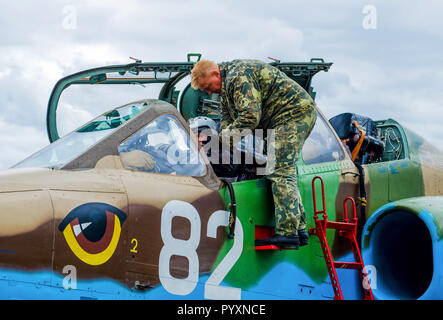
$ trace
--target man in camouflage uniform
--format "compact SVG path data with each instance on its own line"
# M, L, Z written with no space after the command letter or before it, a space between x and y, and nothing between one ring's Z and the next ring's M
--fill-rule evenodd
M268 245L272 244L283 247L290 247L297 248L308 243L308 235L306 231L306 215L301 200L296 178L297 173L296 163L305 140L311 132L317 118L314 101L310 96L301 86L278 69L266 63L256 60L235 60L217 65L213 61L203 60L195 64L191 74L191 84L193 88L205 91L209 94L218 93L221 98L221 127L220 140L225 135L233 136L230 130L257 129L273 129L275 134L275 140L270 146L268 140L268 156L267 167L275 166L273 171L267 177L272 183L272 190L275 208L276 235L268 239L256 240L256 245Z

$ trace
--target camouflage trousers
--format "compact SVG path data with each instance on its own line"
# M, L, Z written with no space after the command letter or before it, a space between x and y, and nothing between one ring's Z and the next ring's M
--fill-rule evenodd
M297 235L297 231L306 228L306 213L303 206L297 183L297 171L296 164L305 141L311 132L316 120L317 116L315 109L312 104L303 108L295 117L287 118L273 126L274 132L274 141L268 141L268 156L267 167L268 173L267 177L272 183L272 188L275 210L275 229L276 233L286 236Z

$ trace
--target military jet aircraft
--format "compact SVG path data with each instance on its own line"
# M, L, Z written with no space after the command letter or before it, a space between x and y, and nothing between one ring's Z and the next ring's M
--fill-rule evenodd
M311 232L309 245L294 250L255 247L254 241L273 230L273 202L270 186L265 177L254 174L254 164L225 174L217 173L186 122L191 118L204 115L217 121L217 99L186 85L179 91L177 84L186 78L200 54L189 54L187 62L165 63L141 62L90 69L63 78L56 83L48 102L47 121L49 145L0 174L0 299L336 299L337 295L326 264L322 245L315 232ZM375 299L441 299L443 237L443 157L440 151L393 119L374 120L352 113L342 114L329 120L318 110L318 119L297 163L299 187L307 213L308 228L315 229L313 196L321 197L319 184L314 194L312 184L314 177L321 177L324 188L324 203L328 221L343 222L346 210L343 202L350 196L356 204L358 235L367 276ZM132 85L147 87L154 84L162 85L158 99L133 99L122 105L109 106L109 110L60 138L57 125L57 108L61 97L68 88L87 87L96 90L105 86L116 88ZM271 63L299 83L315 98L311 80L316 73L329 70L332 64L318 58L307 62L297 63L276 61ZM365 290L357 270L337 269L337 277L344 299L363 299ZM327 229L326 235L334 261L353 261L352 249L340 230ZM194 161L180 161L181 157Z

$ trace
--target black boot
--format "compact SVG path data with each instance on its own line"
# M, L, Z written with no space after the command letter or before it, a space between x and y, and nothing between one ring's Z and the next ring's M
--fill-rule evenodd
M291 248L298 249L300 244L299 237L300 236L283 236L279 234L275 234L275 235L269 238L263 239L259 239L255 240L255 245L258 246L274 245L278 247Z
M301 246L303 246L308 245L309 241L309 236L308 232L304 229L302 230L298 230L298 234L300 245Z

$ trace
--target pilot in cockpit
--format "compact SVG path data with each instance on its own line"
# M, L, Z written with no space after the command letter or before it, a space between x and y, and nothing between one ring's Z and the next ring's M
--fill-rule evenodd
M256 139L258 137L246 136L234 146L235 150L233 149L228 150L222 146L218 138L220 127L213 119L203 116L199 116L188 120L189 127L198 139L199 146L199 150L203 148L207 156L215 173L218 177L231 178L228 180L247 180L256 178L256 172L255 167L259 166L263 166L266 161L266 156L255 151L249 138ZM252 163L248 162L246 154L252 155L253 159Z

